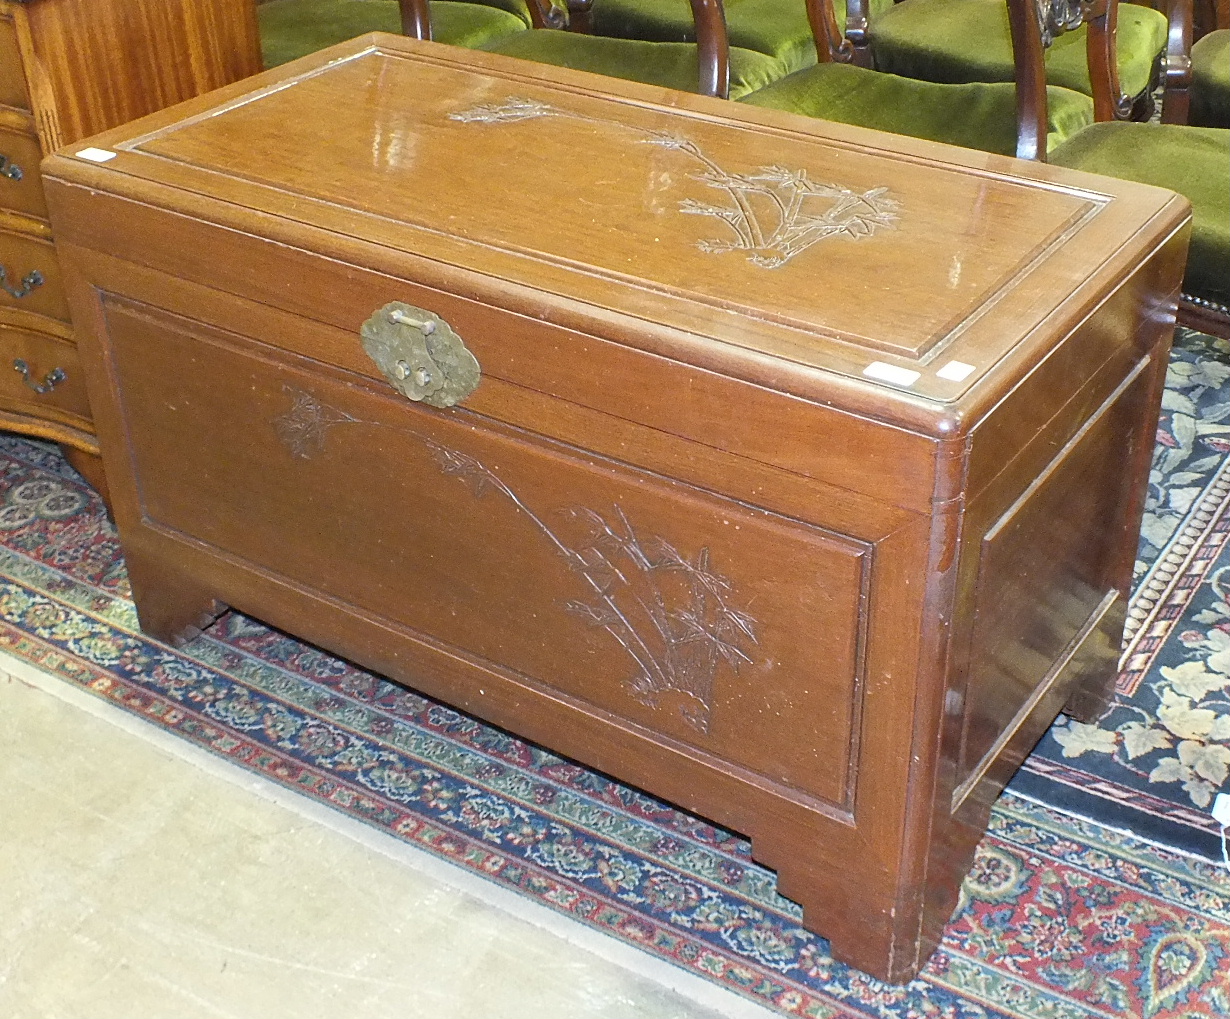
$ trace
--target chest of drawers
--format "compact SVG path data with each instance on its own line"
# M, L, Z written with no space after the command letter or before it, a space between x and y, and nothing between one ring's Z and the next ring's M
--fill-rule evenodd
M99 488L105 490L87 396L83 384L40 176L39 161L57 147L252 74L261 69L252 0L0 0L0 427L60 442L71 461Z

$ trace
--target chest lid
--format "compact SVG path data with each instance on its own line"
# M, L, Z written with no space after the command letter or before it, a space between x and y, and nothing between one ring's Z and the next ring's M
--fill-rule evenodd
M1186 214L1182 201L1167 192L665 90L388 36L368 36L98 137L89 146L113 157L68 150L45 167L51 176L156 204L172 202L170 189L195 196L194 214L249 230L253 210L276 239L322 251L321 233L362 240L511 285L552 293L601 318L644 322L648 330L704 341L727 372L756 364L792 393L821 398L836 384L875 400L949 409L980 387L987 399L1029 360L1023 348L1045 342L1047 320L1084 315L1129 266L1173 231Z

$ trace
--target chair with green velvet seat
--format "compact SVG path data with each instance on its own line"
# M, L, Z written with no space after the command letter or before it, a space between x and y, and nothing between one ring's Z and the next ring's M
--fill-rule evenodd
M713 96L739 98L783 77L790 70L787 61L766 53L729 45L722 0L688 0L695 27L693 37L696 42L661 42L600 36L577 32L535 31L499 39L480 48L513 56Z
M264 66L272 67L368 32L379 31L405 34L471 48L548 23L551 7L528 0L495 0L363 0L272 0L257 7Z
M1051 163L1161 187L1180 193L1192 203L1193 223L1180 320L1207 331L1230 337L1230 129L1149 123L1114 122L1092 125L1052 152Z
M1179 321L1230 339L1230 129L1181 125L1113 121L1091 124L1052 151L1048 161L1061 166L1167 188L1187 197L1193 208L1192 236L1179 310ZM1046 95L1039 87L1045 79L1042 57L1043 43L1036 17L1020 17L1017 79L1027 85L1021 94ZM1022 120L1032 120L1032 127L1022 131L1022 138L1038 137L1046 130L1047 112L1044 105L1022 110ZM1118 0L1095 0L1095 5L1113 8ZM1110 36L1109 58L1113 60L1114 35ZM1033 86L1024 79L1033 77Z
M868 39L875 68L903 76L944 83L1011 82L1015 67L1005 0L902 0L870 20ZM1124 3L1117 8L1117 24L1110 27L1117 40L1117 94L1111 97L1113 116L1147 119L1152 109L1150 92L1159 62L1167 48L1169 30L1167 16L1150 7ZM1034 0L1053 40L1046 48L1044 59L1047 83L1098 98L1086 61L1088 27L1080 24L1087 5L1080 0Z
M1011 82L949 84L914 79L854 65L854 47L840 31L830 0L794 0L806 6L816 33L817 63L744 98L746 103L1012 156L1022 148L1021 131L1033 128L1034 120L1023 116L1020 110L1042 108L1047 111L1046 129L1035 143L1052 148L1094 121L1093 101L1086 95L1030 79L1020 89ZM1037 90L1046 96L1017 97L1021 91ZM1030 4L1033 0L1009 0Z
M790 0L724 0L728 38L731 46L767 54L781 61L788 72L804 68L816 62L813 34L803 6ZM594 35L662 42L691 42L695 39L693 18L687 0L572 0L574 7L583 6L587 17L583 29ZM845 25L846 0L834 0L839 24ZM892 6L893 0L869 0L873 12Z
M1209 33L1195 43L1191 50L1191 74L1189 124L1200 126L1230 128L1230 29L1221 29Z

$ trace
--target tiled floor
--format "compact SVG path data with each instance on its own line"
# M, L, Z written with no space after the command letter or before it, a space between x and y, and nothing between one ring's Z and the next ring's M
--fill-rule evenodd
M7 656L0 661L0 1017L123 1017L290 1019L294 1017L534 1019L601 1017L768 1017L768 1012L341 816L282 792Z

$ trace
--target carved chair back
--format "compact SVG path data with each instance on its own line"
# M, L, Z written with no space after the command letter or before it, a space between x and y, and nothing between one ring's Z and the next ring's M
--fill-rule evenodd
M1044 52L1058 36L1077 29L1083 24L1087 26L1087 55L1096 119L1101 121L1127 117L1131 109L1131 98L1123 94L1120 84L1117 61L1113 59L1119 0L1005 0L1009 13L1017 83L1025 82L1040 72L1045 77ZM829 0L807 0L820 60L833 59L872 67L868 0L846 0L847 21L844 36L840 31ZM1037 20L1039 47L1019 45L1020 32L1026 27L1022 21L1027 15ZM1170 0L1171 6L1190 10L1193 0ZM1181 40L1171 40L1171 52L1181 45ZM1190 48L1190 28L1186 48ZM1172 35L1176 20L1172 16Z
M723 0L689 0L694 21L699 64L699 90L701 94L725 98L729 95L729 41ZM593 0L526 0L535 29L553 29L570 28L569 12L584 19ZM399 0L403 34L413 38L427 40L432 39L428 0Z
M1021 46L1020 30L1014 29L1014 53L1017 77L1026 72L1022 61L1028 61L1030 71L1044 75L1043 52L1060 34L1077 29L1083 24L1087 25L1086 57L1092 88L1096 120L1103 121L1126 118L1130 112L1132 99L1124 94L1120 86L1115 42L1119 0L1030 0L1024 4L1009 2L1010 18L1014 17L1013 8L1031 8L1038 30L1029 33L1030 44ZM1041 47L1034 53L1032 42L1035 38ZM1026 10L1018 10L1017 17L1027 14Z
M1017 82L1027 75L1044 78L1043 53L1058 32L1078 27L1082 20L1089 26L1086 42L1089 73L1094 87L1095 119L1101 121L1127 118L1131 111L1132 99L1123 93L1119 83L1116 38L1118 0L1029 0L1025 3L1008 0L1012 20ZM1167 48L1163 62L1164 93L1161 119L1167 123L1185 124L1188 118L1194 7L1193 0L1169 0ZM1028 91L1041 99L1041 106L1030 106L1021 113L1033 126L1034 135L1044 139L1047 117L1045 89ZM1036 13L1032 26L1028 15L1030 6Z
M1018 136L1017 155L1022 158L1045 159L1048 118L1043 51L1058 31L1066 31L1080 24L1085 9L1101 8L1104 18L1114 18L1106 9L1117 6L1117 0L1005 0L1008 8L1011 38L1014 53ZM865 43L868 20L865 0L847 0L847 27L844 34L837 20L832 0L804 0L815 41L818 61L869 65ZM1097 50L1100 69L1103 54L1113 53L1113 44L1098 43L1090 52ZM1081 17L1074 21L1071 11L1050 10L1061 6L1082 8ZM1118 88L1116 75L1113 85L1104 89L1103 105ZM1091 24L1091 33L1107 30L1108 21L1104 20L1099 30ZM1044 43L1043 24L1049 32Z
M1130 110L1132 100L1120 90L1115 39L1119 0L1008 0L1014 55L1019 127L1018 157L1045 161L1048 114L1045 80L1044 51L1058 34L1087 24L1086 57L1092 85L1096 121L1107 121L1125 118Z

